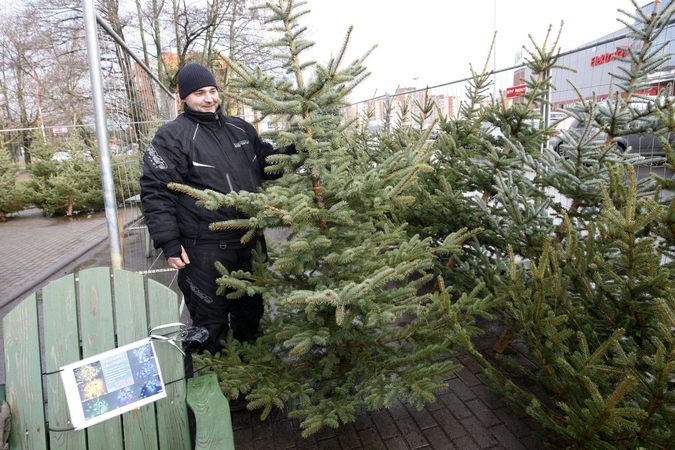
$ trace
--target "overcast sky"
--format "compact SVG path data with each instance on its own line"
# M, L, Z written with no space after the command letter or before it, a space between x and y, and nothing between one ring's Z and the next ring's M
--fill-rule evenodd
M633 13L634 9L631 0L337 0L306 0L305 8L312 11L300 19L300 23L308 27L307 38L316 42L313 58L323 63L339 50L350 24L354 27L347 56L349 62L362 55L374 44L378 46L365 63L372 74L351 97L353 102L394 91L398 86L421 88L445 83L469 76L469 64L479 71L485 64L495 28L497 32L496 69L514 66L517 51L524 45L530 46L529 33L537 43L543 43L549 25L554 25L552 34L557 35L562 20L564 24L559 45L564 52L623 28L616 18L627 17L617 11L622 9ZM647 0L636 0L641 7L652 2ZM495 67L492 58L487 64L490 71Z

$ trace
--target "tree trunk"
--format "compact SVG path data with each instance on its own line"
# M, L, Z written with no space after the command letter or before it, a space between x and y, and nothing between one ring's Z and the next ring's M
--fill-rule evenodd
M157 75L160 80L165 81L163 77L166 73L166 69L162 52L161 37L161 30L159 21L159 17L160 11L158 5L157 0L152 0L153 16L153 22L155 42L155 47L157 62Z
M177 0L173 0L173 16L175 37L176 47L176 51L178 58L178 68L184 67L185 63L183 55L182 37L180 31L180 23L179 19L180 15L179 5Z
M140 0L136 0L136 4L139 26L139 30L140 38L142 46L144 60L146 64L149 64L149 56L147 47L146 43L144 26L143 21L143 17L141 5Z

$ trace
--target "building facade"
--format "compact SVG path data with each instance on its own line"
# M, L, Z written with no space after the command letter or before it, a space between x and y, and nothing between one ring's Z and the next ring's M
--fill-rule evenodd
M630 48L639 48L643 43L630 37L628 28L623 28L564 54L560 58L558 64L574 70L555 69L552 75L555 88L550 97L555 109L562 109L570 103L578 102L580 96L585 99L591 99L595 96L600 101L619 91L617 75L622 76L629 63L620 60L627 56ZM675 58L671 57L655 71L648 75L649 86L637 92L644 95L655 96L675 80ZM675 24L671 24L657 39L653 49L661 48L660 53L666 54L675 52ZM653 12L654 2L643 7L646 14Z

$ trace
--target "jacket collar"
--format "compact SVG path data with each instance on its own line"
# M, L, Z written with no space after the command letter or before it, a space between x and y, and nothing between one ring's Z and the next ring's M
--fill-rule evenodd
M193 110L187 106L187 104L183 103L183 110L184 114L190 118L198 123L211 127L220 127L223 122L222 118L222 106L219 104L215 112L201 112Z

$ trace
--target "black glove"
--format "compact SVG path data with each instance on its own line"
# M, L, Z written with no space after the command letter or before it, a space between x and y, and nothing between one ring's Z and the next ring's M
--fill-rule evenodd
M209 333L207 329L202 327L189 326L186 331L186 335L183 339L183 348L185 352L189 354L196 353L200 352L203 348L204 342L208 339Z

